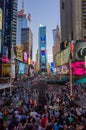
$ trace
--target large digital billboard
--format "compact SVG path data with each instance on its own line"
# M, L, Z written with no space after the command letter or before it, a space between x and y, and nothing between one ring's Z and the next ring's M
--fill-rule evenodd
M21 46L16 46L16 58L19 60L23 61L23 51Z
M71 62L72 74L77 75L86 75L86 73L85 62L81 61L83 62L77 61L72 63Z
M24 74L24 68L25 64L24 63L20 63L19 66L19 72L17 73L21 74Z

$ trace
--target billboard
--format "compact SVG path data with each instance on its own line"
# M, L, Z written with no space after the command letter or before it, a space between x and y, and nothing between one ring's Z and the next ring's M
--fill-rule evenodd
M66 65L60 66L59 66L56 68L57 74L65 74L63 75L69 74L69 65L67 63Z
M3 46L2 53L2 62L4 63L8 63L8 48L5 46Z
M18 74L24 74L24 68L25 64L24 63L20 63L19 66L19 70Z
M75 75L86 75L85 62L84 61L80 62L81 61L78 61L71 63L72 70L72 74Z
M0 30L2 30L2 9L0 7Z
M27 52L24 52L23 55L23 59L24 63L27 63L28 61L28 56Z
M84 61L84 59L86 55L86 42L82 41L77 41L75 44L75 59L78 61Z
M23 51L21 46L16 46L16 58L19 60L23 61Z
M11 64L3 64L2 67L2 76L5 77L10 77L11 73Z

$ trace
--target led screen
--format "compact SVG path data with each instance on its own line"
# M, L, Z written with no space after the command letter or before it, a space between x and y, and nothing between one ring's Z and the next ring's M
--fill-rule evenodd
M24 52L24 63L27 63L28 59L27 52Z
M77 61L79 62L73 62L71 65L72 69L72 73L75 75L86 75L85 62L81 62Z
M21 63L19 65L19 74L24 74L24 68L25 64Z
M2 58L2 62L7 63L8 61L8 48L5 46L3 46Z

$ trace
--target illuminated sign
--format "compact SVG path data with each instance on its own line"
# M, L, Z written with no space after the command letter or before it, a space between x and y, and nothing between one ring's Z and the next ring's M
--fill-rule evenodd
M23 61L23 54L22 47L20 46L16 46L16 58L19 60Z
M19 65L19 74L24 74L24 68L25 64L21 63Z
M76 75L86 75L85 62L80 62L79 61L71 63L72 71L73 74Z
M5 46L3 46L2 58L2 62L7 63L8 63L8 48Z
M45 41L45 36L42 36L41 39L41 41Z
M10 77L11 73L11 64L3 64L2 67L2 73L3 77Z
M22 11L18 11L18 16L23 16L23 11L21 10Z
M28 61L28 57L27 52L24 52L23 56L24 55L23 61L24 59L24 63L27 63Z
M0 30L2 30L2 9L0 7Z

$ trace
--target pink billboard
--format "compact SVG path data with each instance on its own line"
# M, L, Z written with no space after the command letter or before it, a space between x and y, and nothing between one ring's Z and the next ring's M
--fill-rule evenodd
M27 63L28 61L28 57L27 52L24 52L23 57L24 63Z
M77 75L86 75L86 73L85 62L83 61L81 62L77 61L72 63L71 62L72 74Z
M5 46L3 46L2 59L3 64L4 63L8 63L8 48Z

